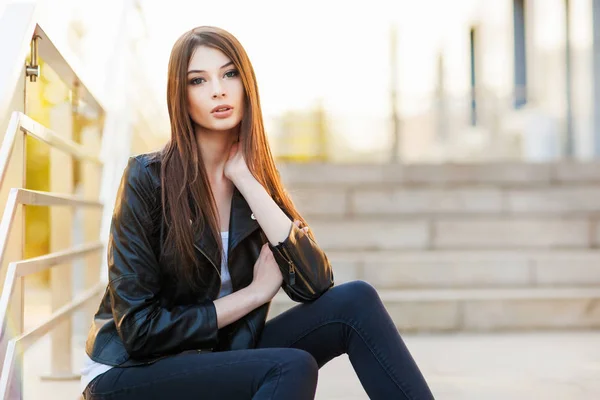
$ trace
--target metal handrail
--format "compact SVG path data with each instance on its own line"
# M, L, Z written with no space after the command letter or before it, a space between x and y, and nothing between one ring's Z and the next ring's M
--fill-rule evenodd
M94 253L100 252L103 248L103 244L99 241L82 245L66 250L24 260L16 262L9 263L2 293L0 297L0 336L4 335L4 330L6 326L5 321L15 284L17 279L23 277L43 271L66 262L75 260Z
M3 60L12 60L12 62L4 62L0 63L0 112L4 112L8 109L13 94L17 88L22 78L21 74L23 67L23 63L27 57L30 47L30 43L36 28L36 7L32 5L22 4L12 4L5 7L0 22L0 41L2 38L15 37L9 42L5 42L5 46L0 46L0 52ZM15 27L7 22L20 21L22 22L16 26L17 31L15 33Z
M39 50L39 56L47 62L66 85L72 90L77 92L78 98L85 102L91 110L102 111L106 109L100 100L89 89L83 82L80 75L75 71L83 71L83 68L77 67L77 59L71 55L71 57L67 56L64 51L59 51L37 22L40 20L38 13L42 12L35 2L26 2L22 3L14 3L6 6L0 20L0 38L17 38L8 41L6 46L0 46L0 52L4 60L19 60L19 62L9 63L0 63L0 112L7 110L10 103L11 96L17 88L20 79L24 61L29 53L31 38L38 36L40 41ZM19 30L15 32L15 26L9 23L13 21L23 21L22 25L16 26Z
M10 392L10 382L12 381L14 360L18 354L24 352L34 343L70 316L75 311L79 309L105 289L105 284L101 282L95 286L87 290L76 297L68 304L62 307L54 313L43 323L23 334L15 338L11 339L8 343L7 349L0 378L0 399L7 400Z
M39 24L36 24L35 30L32 36L38 36L44 45L39 47L39 55L46 63L51 64L54 72L74 91L78 91L78 98L87 104L91 110L101 111L105 109L104 105L101 102L89 89L76 71L85 71L80 67L74 68L77 64L77 59L74 57L66 57L63 51L59 51L54 44L48 37Z
M29 135L39 140L44 142L53 147L71 155L81 161L86 161L101 165L102 165L102 161L97 156L86 151L84 147L72 140L63 137L39 123L38 123L23 113L19 113L21 129Z
M16 192L17 200L20 204L26 205L45 206L78 206L102 208L103 204L98 201L83 199L73 195L23 189L15 188L11 190Z
M12 153L17 135L20 130L28 135L46 143L51 146L65 152L82 161L88 161L102 166L102 161L96 156L86 151L84 147L73 141L62 137L53 131L40 124L21 112L13 112L10 119L7 131L0 148L0 188L2 186Z
M13 188L10 193L8 199L0 224L0 254L0 265L2 264L10 231L18 205L53 206L82 206L102 208L102 202L85 200L71 195L51 193L17 188Z

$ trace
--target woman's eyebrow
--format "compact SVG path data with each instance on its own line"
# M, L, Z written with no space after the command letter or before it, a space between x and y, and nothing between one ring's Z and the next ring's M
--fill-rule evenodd
M207 71L201 70L191 70L187 72L187 74L194 73L203 73ZM228 66L233 65L233 61L229 61L229 62L219 68L222 69L228 67Z

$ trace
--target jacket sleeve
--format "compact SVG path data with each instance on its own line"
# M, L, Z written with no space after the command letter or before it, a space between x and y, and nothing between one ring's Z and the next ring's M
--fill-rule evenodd
M283 289L293 301L308 302L316 299L334 285L333 271L326 255L312 238L293 223L291 229L286 239L275 246L268 244L282 272L284 282Z
M153 183L145 166L138 159L130 158L123 175L117 195L108 241L108 249L109 291L113 316L118 333L127 351L132 358L141 358L174 353L190 349L208 349L216 346L218 331L216 309L212 301L196 304L177 306L167 309L162 307L158 297L161 287L159 263L149 239L153 229L151 214L159 206Z

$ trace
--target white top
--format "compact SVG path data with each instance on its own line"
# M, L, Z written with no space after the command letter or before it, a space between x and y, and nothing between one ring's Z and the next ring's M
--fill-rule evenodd
M228 246L229 232L221 232L222 246L224 251L223 256L221 262L221 288L217 298L223 297L232 293L232 286L231 279L228 267Z
M84 351L84 363L81 371L80 388L81 392L83 393L90 382L98 376L112 368L112 366L99 363L90 359L88 355ZM229 232L221 232L221 239L223 244L224 254L221 261L221 288L217 298L225 296L232 293L232 286L231 279L228 267L228 246Z

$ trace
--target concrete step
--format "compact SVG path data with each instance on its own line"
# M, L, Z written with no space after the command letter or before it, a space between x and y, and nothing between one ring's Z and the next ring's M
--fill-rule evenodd
M587 215L596 216L600 215L600 184L583 184L540 187L525 187L507 188L495 186L475 186L440 188L436 187L400 187L385 184L356 187L336 187L333 182L331 187L324 188L318 187L290 188L288 190L302 214L309 218L321 216L334 216L357 217L374 216L455 215L540 215Z
M379 216L371 218L318 218L308 219L308 224L316 236L321 247L327 250L352 251L361 250L475 250L510 249L583 249L600 248L600 220L595 218L579 217L512 217L482 216L468 218L460 217L425 217L403 218Z
M600 286L600 250L585 250L583 251L417 251L345 252L331 251L326 253L333 267L336 282L341 283L353 280L365 280L379 289L425 289L533 287L554 287L575 286L579 287Z
M381 164L335 164L313 163L306 164L288 163L279 163L278 168L283 179L287 186L304 187L315 186L328 187L350 187L374 185L433 186L455 187L462 185L491 185L508 187L527 186L568 185L578 183L600 183L600 162L529 163L507 162L509 163L429 164L425 165Z
M600 329L600 286L588 288L538 288L426 290L379 290L380 297L399 330L404 332L453 331L498 331L552 329ZM296 305L282 292L276 295L272 303L269 319Z

